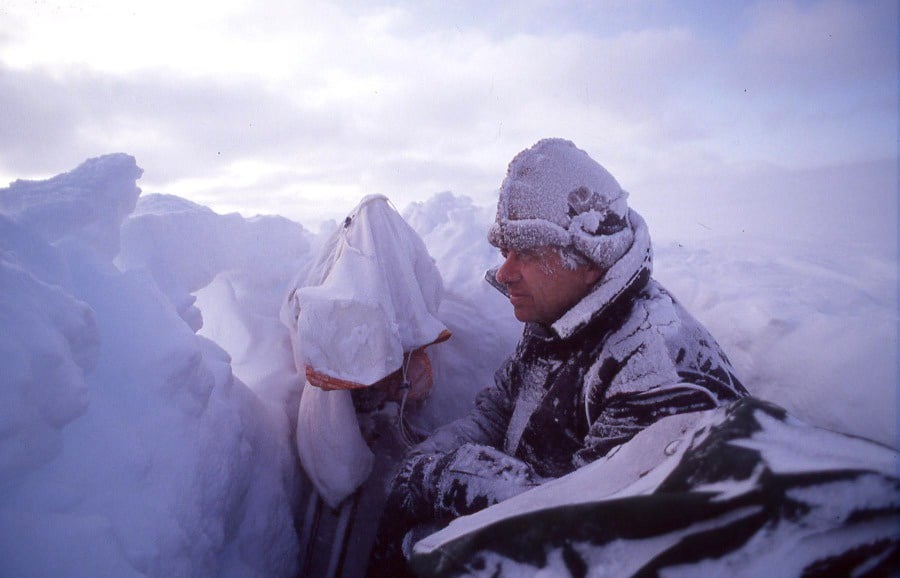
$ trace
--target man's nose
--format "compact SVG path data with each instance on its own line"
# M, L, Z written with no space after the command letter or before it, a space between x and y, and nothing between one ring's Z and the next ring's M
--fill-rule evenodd
M496 272L495 277L497 281L503 284L507 284L512 283L518 280L520 276L518 262L513 252L510 252L506 257L504 262Z

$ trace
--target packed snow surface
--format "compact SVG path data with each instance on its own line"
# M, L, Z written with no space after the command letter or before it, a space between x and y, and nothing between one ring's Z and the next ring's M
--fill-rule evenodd
M133 158L121 154L92 159L68 173L43 182L17 181L0 192L0 475L0 576L291 576L296 572L297 542L293 521L299 466L292 444L301 386L287 330L278 317L291 281L304 274L336 224L324 224L316 234L284 218L223 215L179 198L141 193L136 184L141 172ZM897 307L896 236L896 197L891 189L856 192L853 204L844 196L781 197L764 191L757 198L717 199L715 233L694 227L701 217L685 219L678 203L641 210L641 191L631 191L631 202L646 219L655 249L655 275L717 338L752 393L775 402L814 425L866 437L896 447ZM468 197L442 193L406 208L402 215L423 240L442 275L445 292L438 316L454 337L429 351L436 371L433 395L415 418L419 427L432 427L464 412L514 345L521 330L503 296L483 282L483 273L500 259L485 239L495 208L476 206ZM762 233L744 233L752 220L776 223ZM818 222L843 224L822 235Z

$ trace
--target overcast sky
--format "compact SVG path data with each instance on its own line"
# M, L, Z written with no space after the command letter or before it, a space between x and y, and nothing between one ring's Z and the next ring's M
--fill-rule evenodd
M0 12L0 184L19 178L43 178L72 169L86 158L119 151L134 155L145 172L140 184L144 191L178 194L223 212L282 214L308 224L345 214L365 193L387 193L399 208L446 189L490 203L511 157L543 136L568 137L611 171L637 202L674 194L720 195L779 176L880 173L872 187L896 184L898 80L898 1L659 1L655 0L521 1L310 2L291 0L147 0L2 0Z

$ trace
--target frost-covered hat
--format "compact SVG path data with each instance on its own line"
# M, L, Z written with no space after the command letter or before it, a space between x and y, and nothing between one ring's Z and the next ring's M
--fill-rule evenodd
M544 139L518 154L510 163L500 190L496 219L488 233L488 242L499 248L519 250L549 245L575 249L601 268L607 269L631 247L634 236L629 220L628 195L611 174L570 141L562 139Z

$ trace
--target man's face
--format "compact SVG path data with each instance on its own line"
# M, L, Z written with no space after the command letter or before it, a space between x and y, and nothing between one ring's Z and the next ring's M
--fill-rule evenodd
M525 322L536 322L546 325L552 324L587 294L600 275L600 271L594 266L582 266L572 269L566 267L557 248L550 247L541 247L531 250L518 251L512 250L503 250L505 261L496 273L496 280L507 286L516 319Z

